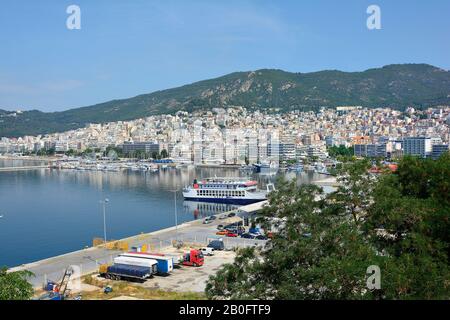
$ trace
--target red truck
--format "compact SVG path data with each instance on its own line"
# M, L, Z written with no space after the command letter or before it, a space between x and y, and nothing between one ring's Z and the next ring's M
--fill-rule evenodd
M192 266L196 267L201 266L204 264L204 258L203 253L199 250L195 249L191 249L190 252L184 254L183 256L183 260L182 264L186 266Z
M174 254L152 253L151 252L152 255L165 256L171 256L173 257L174 265L179 265L192 266L196 267L201 266L204 264L204 256L201 250L193 249L192 248L189 252L185 253L181 256L181 255Z

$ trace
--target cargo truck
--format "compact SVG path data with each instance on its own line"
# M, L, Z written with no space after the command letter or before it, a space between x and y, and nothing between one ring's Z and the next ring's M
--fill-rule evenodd
M172 258L172 259L174 266L184 265L187 266L202 266L204 263L204 258L203 254L201 250L191 249L190 252L183 254L178 254L172 253L174 254L166 253L148 253L151 255L159 256L164 257L168 257Z
M168 275L173 269L173 261L172 257L163 256L150 254L141 252L127 252L129 253L124 253L119 255L119 257L123 257L134 258L144 260L156 260L157 262L157 273L161 275Z
M192 266L196 267L201 266L204 264L204 257L202 251L194 249L193 249L189 252L184 254L183 258L183 262L182 264L186 266Z
M99 269L100 276L107 278L105 279L120 280L134 280L145 281L153 275L153 269L149 267L132 265L120 264L115 264L111 265L101 265Z
M123 256L119 256L114 258L114 264L130 265L146 267L151 269L153 274L158 272L157 260L153 259L143 259L136 257L129 257Z

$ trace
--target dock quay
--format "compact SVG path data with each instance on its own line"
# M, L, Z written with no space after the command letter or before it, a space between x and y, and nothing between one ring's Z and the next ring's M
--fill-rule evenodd
M22 171L33 170L42 169L46 169L50 168L50 165L38 165L34 166L24 166L6 167L0 167L0 172L5 172Z
M245 247L259 245L263 245L266 241L240 238L230 238L216 235L218 224L227 224L242 220L237 216L222 220L216 219L213 223L207 224L203 224L203 220L196 220L184 223L179 225L148 233L144 233L119 240L118 241L127 243L129 248L145 245L152 251L160 252L172 248L174 240L182 241L184 244L195 246L206 246L211 239L223 238L224 244L226 249L231 249L235 247ZM70 266L76 266L79 271L79 277L96 272L101 264L111 263L116 256L124 251L113 248L109 249L103 244L100 245L91 247L68 253L34 262L14 267L8 270L10 272L24 270L30 271L35 275L28 280L36 289L40 289L47 280L51 280L58 281L63 275L65 270ZM253 204L248 206L244 206L231 211L218 214L218 216L232 212L242 212L247 213L251 211L259 210L263 204L256 206Z
M340 185L340 184L334 176L330 176L326 178L325 179L313 181L312 183L317 185L320 186L337 187L341 186Z

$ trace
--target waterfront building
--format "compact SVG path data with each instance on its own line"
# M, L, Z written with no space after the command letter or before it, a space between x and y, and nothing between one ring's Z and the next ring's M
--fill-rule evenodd
M432 150L432 146L431 139L426 137L408 137L403 139L403 151L404 155L408 155L417 156L424 158L425 158L430 155Z
M449 152L449 145L447 144L434 144L432 147L431 158L435 160L439 158L442 154Z
M356 144L352 147L354 147L354 154L356 157L381 158L385 158L387 155L387 145L383 143L384 144Z
M122 150L124 154L129 154L138 151L142 151L148 154L158 153L159 155L160 150L160 146L158 143L150 142L125 142L122 146Z

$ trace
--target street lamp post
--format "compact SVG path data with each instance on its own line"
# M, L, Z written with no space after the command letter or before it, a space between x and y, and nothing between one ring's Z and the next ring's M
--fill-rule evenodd
M174 208L175 222L175 226L176 240L178 240L178 230L177 213L177 192L180 190L176 189L172 189L174 190L169 190L174 193Z
M103 218L104 236L104 240L105 246L107 241L106 228L106 205L109 201L109 199L108 198L104 198L106 199L100 201L101 204L102 202L103 208Z

